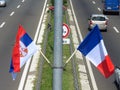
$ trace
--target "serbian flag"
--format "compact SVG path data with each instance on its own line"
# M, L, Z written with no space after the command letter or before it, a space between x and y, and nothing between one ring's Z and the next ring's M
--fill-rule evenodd
M88 59L93 63L102 74L105 78L107 78L113 74L114 72L114 66L109 55L108 54L104 44L103 38L97 25L96 25L86 37L82 42L77 49L78 50Z
M33 41L29 36L21 25L20 25L18 29L18 32L16 36L16 41L13 48L11 60L9 72L12 74L13 80L15 80L16 76L16 74L18 71L19 73L21 68L27 61L38 49L34 42Z

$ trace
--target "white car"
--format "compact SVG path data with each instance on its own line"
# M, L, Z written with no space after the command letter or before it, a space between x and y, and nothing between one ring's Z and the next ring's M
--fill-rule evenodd
M4 0L0 0L0 7L5 7L6 5L6 1Z
M106 16L102 14L92 14L89 20L89 24L88 29L91 29L89 30L93 29L93 27L97 24L100 30L104 30L107 31L108 20L107 16Z

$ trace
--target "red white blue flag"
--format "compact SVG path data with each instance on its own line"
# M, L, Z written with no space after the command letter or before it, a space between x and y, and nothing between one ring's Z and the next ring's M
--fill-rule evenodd
M103 76L107 78L113 74L114 70L114 66L109 55L108 54L104 44L103 38L97 25L93 28L93 29L86 37L82 42L77 49L87 58L92 62L103 75Z
M16 41L13 48L11 61L10 66L10 70L9 71L12 75L14 81L16 77L16 74L18 71L19 73L21 68L28 60L38 49L34 42L33 41L29 36L21 25L20 24L17 35L16 36Z

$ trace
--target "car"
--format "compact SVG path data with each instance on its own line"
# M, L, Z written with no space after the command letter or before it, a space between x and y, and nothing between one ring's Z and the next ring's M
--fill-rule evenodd
M6 1L4 0L0 0L0 7L6 7Z
M119 4L120 0L104 0L103 7L104 5L103 10L103 14L110 14L113 15L111 14L115 15L119 15L119 9L120 11Z
M100 30L104 30L107 31L108 21L108 20L107 16L106 16L102 14L92 14L89 19L88 25L89 23L88 28L89 30L93 29L95 25L99 25L98 26Z
M120 67L116 66L115 69L115 83L118 89L119 90L120 90Z

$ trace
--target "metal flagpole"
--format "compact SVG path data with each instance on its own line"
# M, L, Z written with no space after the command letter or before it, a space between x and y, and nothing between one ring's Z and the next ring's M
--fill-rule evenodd
M45 55L44 55L42 51L40 49L40 52L47 62L52 68L52 65Z
M64 66L65 68L66 65L71 59L77 51L77 48L68 59L65 63Z
M62 16L63 12L62 8L63 9L62 7L63 5L63 0L53 0L55 1L54 4L55 8L54 11L55 9L54 14L54 55L53 70L53 90L62 90L62 75L63 71L62 60L62 31L63 33L62 24L62 18L63 14Z

